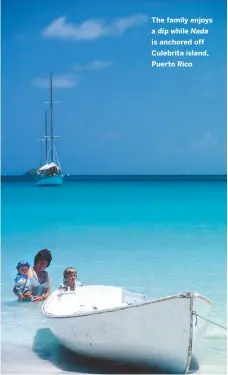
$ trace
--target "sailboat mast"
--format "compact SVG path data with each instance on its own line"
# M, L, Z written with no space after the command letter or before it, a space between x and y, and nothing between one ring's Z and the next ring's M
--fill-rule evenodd
M45 159L47 165L48 162L48 136L47 121L47 110L45 110Z
M50 136L51 140L51 161L54 162L54 139L53 122L53 97L52 80L52 74L50 74L50 118L51 132Z

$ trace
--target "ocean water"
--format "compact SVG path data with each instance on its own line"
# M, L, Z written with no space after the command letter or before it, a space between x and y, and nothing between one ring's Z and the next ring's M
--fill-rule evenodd
M44 318L40 313L40 304L29 303L19 304L12 293L13 279L16 273L16 262L25 259L32 263L38 249L48 248L52 251L53 259L49 270L52 291L62 282L62 274L65 267L72 266L77 269L80 282L84 284L98 284L119 285L131 290L155 297L159 297L186 291L196 291L211 299L214 304L211 319L221 325L226 326L227 307L226 248L226 181L119 181L81 182L65 182L61 188L39 188L30 183L2 183L2 251L1 350L2 373L17 374L113 373L131 373L139 371L129 367L98 362L89 362L75 356L60 345L50 331ZM199 368L191 371L203 374L212 374L227 373L226 331L210 324L207 332L201 343L198 354Z

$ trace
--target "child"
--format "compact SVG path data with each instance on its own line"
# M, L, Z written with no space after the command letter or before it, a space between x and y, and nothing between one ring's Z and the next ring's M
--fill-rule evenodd
M63 282L60 286L59 288L60 290L62 289L65 291L69 291L67 290L74 291L76 286L77 285L81 286L81 283L76 281L77 277L77 273L75 269L71 267L69 267L65 269L63 273Z
M14 294L20 299L18 300L27 301L31 301L32 297L32 290L30 281L27 275L28 271L30 267L29 263L25 261L19 261L16 268L18 272L16 278L14 279L15 283L15 285L13 289Z

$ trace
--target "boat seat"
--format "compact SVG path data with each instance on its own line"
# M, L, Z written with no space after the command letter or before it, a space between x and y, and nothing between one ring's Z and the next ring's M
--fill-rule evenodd
M118 287L107 286L103 286L95 287L97 286L92 286L86 287L86 286L82 288L78 294L78 297L80 301L80 304L88 305L88 304L96 306L98 309L103 308L108 308L117 307L121 305L125 302L124 293L122 289Z
M85 286L78 288L74 291L58 292L56 300L54 299L50 307L53 312L58 315L65 315L85 312L86 311L91 311L109 309L127 306L126 301L125 303L124 293L122 289L118 287L106 286ZM52 312L49 310L50 314Z

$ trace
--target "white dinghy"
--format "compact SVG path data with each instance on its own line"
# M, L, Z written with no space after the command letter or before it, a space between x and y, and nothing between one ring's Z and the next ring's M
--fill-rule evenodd
M58 290L52 293L42 306L42 313L48 320L51 329L55 335L64 346L80 355L89 356L95 358L115 360L128 363L142 365L149 365L170 373L185 373L189 370L192 354L196 347L196 343L205 332L210 311L213 305L208 299L196 293L185 293L158 299L149 299L144 296L126 291L118 287L95 285L78 287L74 291L63 292Z

